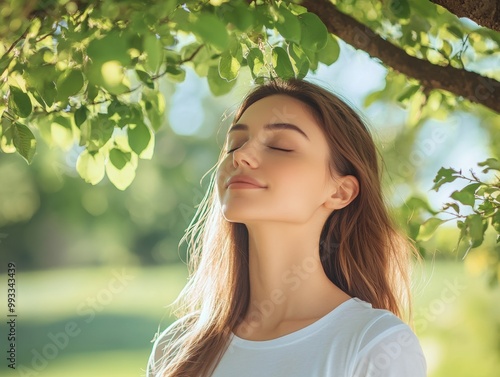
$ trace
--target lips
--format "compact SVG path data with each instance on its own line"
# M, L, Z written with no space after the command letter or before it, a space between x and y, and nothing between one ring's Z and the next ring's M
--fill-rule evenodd
M265 188L265 186L255 179L249 176L243 175L237 175L232 177L227 181L226 188L230 186L231 184L236 183L243 183L252 185L261 188Z

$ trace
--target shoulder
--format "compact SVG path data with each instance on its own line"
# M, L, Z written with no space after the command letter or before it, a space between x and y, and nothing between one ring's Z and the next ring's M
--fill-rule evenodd
M196 313L191 313L176 320L165 329L156 333L152 341L153 345L147 366L146 376L149 377L159 376L162 364L164 363L166 355L167 346L171 345L182 336L186 328L186 326L191 320L195 318Z
M365 343L372 338L382 333L389 332L401 325L407 326L402 320L389 311L384 309L379 309L373 308L371 304L356 297L354 297L344 304L345 305L342 311L342 326L341 330L344 335L355 338Z
M355 298L355 303L351 305L348 311L350 322L358 336L357 350L351 375L356 377L363 376L374 377L378 376L389 377L403 376L410 377L426 377L426 361L419 340L409 326L391 312L387 310L373 308L370 304L359 299Z

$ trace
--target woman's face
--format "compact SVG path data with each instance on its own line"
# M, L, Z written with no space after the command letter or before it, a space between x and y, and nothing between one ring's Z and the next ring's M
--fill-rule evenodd
M308 107L300 101L286 95L272 95L256 102L246 109L236 124L231 127L227 135L227 153L221 163L217 172L217 191L224 217L229 221L247 224L254 221L271 221L299 223L306 222L319 211L327 217L331 210L327 210L323 204L331 192L333 181L328 171L329 152L327 143L320 128ZM227 186L228 180L236 175L244 175L257 181L262 187L246 184L237 183Z

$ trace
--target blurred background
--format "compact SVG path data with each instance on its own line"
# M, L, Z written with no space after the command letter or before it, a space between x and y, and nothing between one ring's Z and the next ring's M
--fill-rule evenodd
M93 376L122 377L143 376L155 332L166 327L174 320L167 306L177 297L187 278L185 244L177 246L206 189L209 177L201 178L215 163L233 110L250 87L251 79L242 73L235 88L227 95L214 98L205 81L188 68L186 80L179 84L160 83L167 102L164 124L157 134L153 160L140 160L135 181L124 191L117 190L106 178L95 186L85 183L74 168L81 149L76 142L66 150L64 136L50 144L41 142L33 163L29 165L17 154L0 154L0 244L2 305L6 308L7 263L16 264L17 300L18 367L15 373L2 366L0 376ZM339 62L329 67L322 66L308 79L346 97L368 120L385 162L385 191L397 221L406 231L411 212L404 204L411 196L424 198L437 210L457 187L450 185L437 192L430 191L435 173L442 166L468 170L491 155L489 125L478 114L456 112L441 120L430 120L412 128L407 125L411 111L388 101L379 101L365 108L367 96L385 87L386 68L342 43ZM423 245L424 262L414 270L414 306L415 328L425 352L430 377L459 376L491 377L498 374L500 366L500 290L486 270L494 258L495 238L488 233L482 246L470 252L464 260L464 250L453 251L459 236L452 222ZM5 319L0 326L1 337L9 331ZM2 337L2 356L6 354L5 341Z

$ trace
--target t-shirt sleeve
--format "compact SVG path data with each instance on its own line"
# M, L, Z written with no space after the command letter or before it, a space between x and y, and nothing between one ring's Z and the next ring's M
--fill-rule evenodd
M424 354L418 339L408 325L402 323L385 330L372 338L361 348L354 366L352 377L427 377L427 368Z

